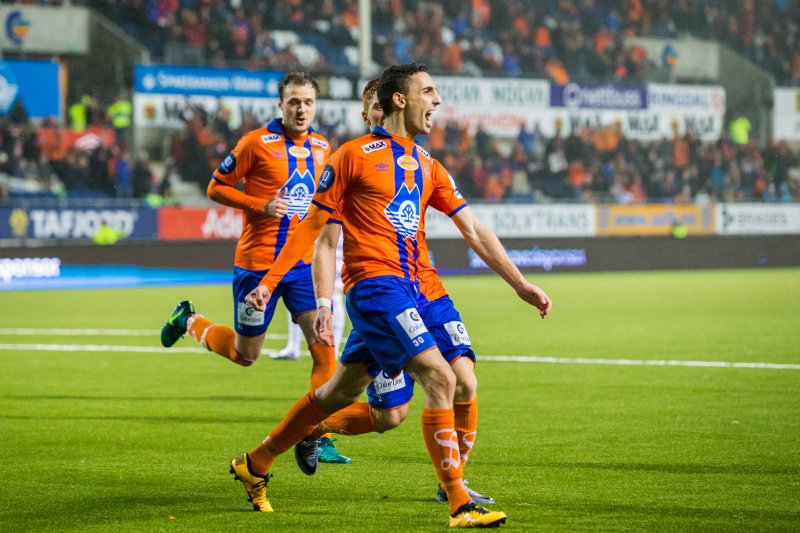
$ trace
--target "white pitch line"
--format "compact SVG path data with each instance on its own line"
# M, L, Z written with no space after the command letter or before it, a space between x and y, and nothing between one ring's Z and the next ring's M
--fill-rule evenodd
M509 356L479 356L478 361L500 362L550 363L555 364L583 364L629 366L664 366L687 367L732 368L781 369L800 370L800 364L776 363L746 362L706 361L672 360L653 360L586 358L570 358L523 356Z
M47 351L70 352L110 352L133 353L207 353L207 350L200 348L171 348L140 346L102 345L54 344L0 344L0 350L25 351Z
M142 346L100 345L48 344L0 344L0 351L34 351L57 352L107 352L130 353L154 353L175 354L180 353L203 354L209 353L209 351L199 347L176 347L166 348L162 347ZM267 354L275 353L278 350L262 350L262 353Z
M41 328L0 328L0 335L4 335L33 336L37 335L74 336L124 336L137 337L158 336L161 330L137 329L88 329L66 328L55 328L51 329ZM285 339L287 334L273 334L267 333L265 337L268 339Z
M526 356L481 356L478 360L489 362L517 362L547 364L583 364L625 366L652 366L730 368L770 369L800 370L800 364L745 362L658 360L569 358ZM187 348L177 347L167 348L152 346L141 346L58 344L0 344L0 350L15 351L85 352L151 353L209 353L201 348ZM273 353L273 350L265 350L261 353Z

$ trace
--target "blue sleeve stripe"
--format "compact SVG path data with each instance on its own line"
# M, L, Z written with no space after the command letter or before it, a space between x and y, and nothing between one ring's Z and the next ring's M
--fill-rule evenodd
M222 185L224 185L229 186L229 185L218 178L217 177L216 175L212 173L212 179L218 183Z
M448 217L452 217L456 214L461 210L469 205L469 204L465 202L465 203L460 206L450 213L449 212Z
M311 203L321 209L330 213L334 213L334 209L321 204L318 202L314 200L313 199Z
M327 222L328 223L342 225L342 221L337 219L331 218L329 218Z

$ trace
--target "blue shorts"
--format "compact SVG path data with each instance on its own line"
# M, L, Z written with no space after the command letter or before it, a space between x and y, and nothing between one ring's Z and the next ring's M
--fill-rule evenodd
M458 312L449 296L445 295L429 303L425 298L418 298L420 313L444 358L450 365L457 357L465 356L476 362L476 357L471 345L469 337ZM394 379L383 373L377 365L367 367L373 380L366 389L370 406L377 409L391 409L407 403L413 398L414 380L404 371ZM350 349L355 350L369 350L357 334Z
M302 265L289 271L275 289L267 303L265 311L261 312L251 308L245 302L245 298L260 282L267 270L255 271L234 267L233 291L234 303L234 329L239 334L248 337L255 337L265 333L274 313L278 300L282 298L285 305L294 318L302 313L316 310L316 304L310 265Z
M409 402L413 396L414 381L407 372L403 371L394 378L387 376L372 356L366 344L356 330L351 330L346 343L341 359L343 363L361 362L366 364L369 373L373 380L367 387L368 401L371 407L378 409L389 409L401 406Z
M445 295L435 300L430 302L422 298L417 299L420 314L435 340L438 347L446 361L451 364L457 357L464 356L476 362L476 356L472 348L470 338L458 312L449 296Z
M390 377L396 377L413 357L430 349L437 345L416 308L417 284L393 276L382 276L363 280L355 284L347 293L346 306L353 328L360 336L368 350L347 350L352 346L349 340L340 360L344 364L355 362L368 364L373 361Z

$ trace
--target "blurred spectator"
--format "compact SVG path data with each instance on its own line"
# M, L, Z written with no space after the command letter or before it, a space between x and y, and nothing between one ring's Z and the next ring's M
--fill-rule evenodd
M779 85L800 84L800 4L795 0L741 0L734 2L698 0L624 0L599 0L532 2L517 0L478 0L446 2L372 0L373 60L379 64L405 63L418 59L430 64L435 73L548 77L559 83L569 79L601 81L641 79L646 56L641 48L624 46L627 36L671 38L687 35L721 41L774 75ZM257 64L257 68L310 69L332 73L357 72L356 66L341 49L354 45L359 26L357 0L278 0L269 4L251 1L105 0L81 0L119 24L127 32L145 44L156 59L163 58L170 43L197 51L182 58L190 62L231 66L230 61L239 61L241 66ZM317 54L293 54L290 43L277 44L269 35L276 31L293 31L305 45L315 48ZM668 46L655 61L672 71L678 54Z
M729 125L730 136L733 142L739 145L747 145L750 141L750 136L751 124L748 118L736 111L734 118Z
M110 120L111 125L114 130L117 144L125 144L129 143L130 131L132 124L133 106L129 99L123 94L118 94L112 103L107 107L107 114Z

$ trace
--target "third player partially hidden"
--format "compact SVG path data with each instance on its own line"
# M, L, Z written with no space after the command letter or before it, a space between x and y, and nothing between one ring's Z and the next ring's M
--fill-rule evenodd
M433 81L424 65L413 64L390 67L383 72L378 88L378 97L385 114L384 126L376 128L373 133L346 143L329 158L305 221L300 224L261 283L245 299L255 309L262 310L284 273L311 247L333 210L340 210L343 220L346 306L354 330L368 348L350 359L346 349L331 380L300 399L261 444L232 460L232 470L245 486L256 510L271 511L266 495L266 482L275 459L313 431L317 425L333 413L354 403L372 380L367 366L375 363L389 376L397 376L404 368L426 391L421 425L425 443L450 506L450 527L491 527L506 522L505 513L487 510L473 502L463 483L453 408L456 379L452 369L442 356L417 309L417 230L428 204L450 216L471 248L514 289L520 298L536 307L543 318L550 312L551 301L543 291L526 280L506 254L497 237L476 219L443 166L413 142L414 136L430 133L431 117L441 101ZM326 338L325 332L317 331L321 341Z

